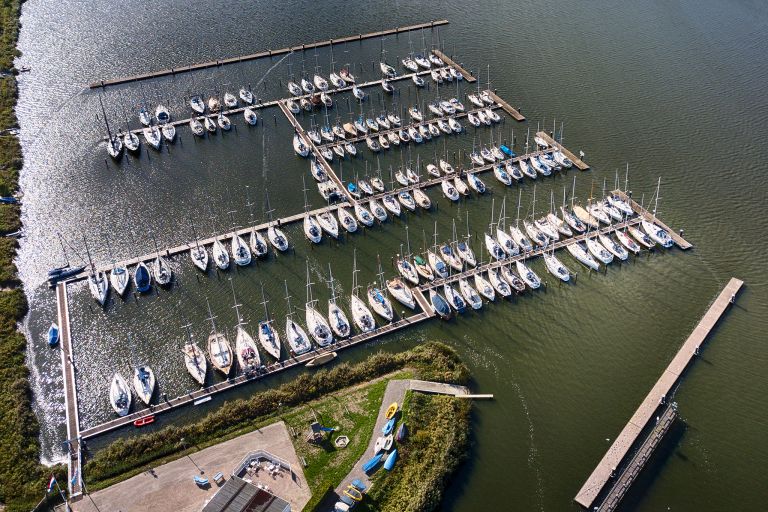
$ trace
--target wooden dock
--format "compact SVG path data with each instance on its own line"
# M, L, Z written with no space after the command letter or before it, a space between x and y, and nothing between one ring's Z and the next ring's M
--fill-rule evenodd
M626 193L620 190L616 190L612 192L619 196L630 204L634 212L641 216L647 220L655 223L667 231L670 235L676 245L685 251L693 246L688 241L684 239L682 235L672 229L655 216L652 212L650 212L634 201L629 198Z
M653 453L677 417L677 409L675 403L669 405L659 418L656 424L626 468L615 482L600 506L597 512L612 512L617 509L618 505Z
M430 119L426 119L420 122L414 122L391 128L377 131L370 131L364 135L356 137L348 137L342 140L337 139L332 142L325 142L319 146L330 148L348 143L357 143L365 141L368 137L377 137L380 135L387 135L393 132L397 133L401 130L407 130L410 128L417 128L422 125L436 124L438 120L442 119L447 121L450 117L457 120L467 117L469 113L476 113L487 108L481 109L472 109L467 111L441 117L434 117ZM502 107L501 105L496 104L486 107L494 110ZM447 134L441 131L441 136L459 135L465 132ZM401 146L412 143L411 142L405 143L401 142ZM435 140L435 137L429 140Z
M430 381L416 380L409 380L409 388L410 390L424 393L448 395L452 396L469 395L469 389L464 386Z
M70 498L74 499L82 494L81 471L81 448L80 444L81 436L79 428L79 414L75 374L76 370L70 334L70 324L69 309L66 283L61 283L56 287L58 322L60 330L60 340L61 360L63 377L68 449L67 463L68 473L67 487Z
M686 367L699 351L707 336L735 299L744 282L736 278L732 278L719 294L646 397L577 494L573 500L588 509L592 509L593 504L606 485L614 477L614 471L618 468L644 428L655 415L660 405L664 404L672 387L677 383Z
M290 100L298 102L304 98L309 99L315 94L304 94L304 95L292 97L286 97L274 100L256 102L251 105L222 109L221 114L228 116L232 116L243 113L246 108L256 111L273 107L278 106ZM206 117L216 117L218 113L215 114L209 113L205 115L197 115L186 118L174 120L168 123L176 127L187 126L192 119L196 119L202 123ZM429 70L424 70L400 75L386 80L391 83L406 80L411 80L414 75L419 76L423 76L431 74ZM354 85L350 85L339 88L329 88L326 93L330 96L340 93L352 91ZM382 79L378 79L356 84L357 87L363 89L382 85ZM144 127L142 127L130 130L133 134L142 135ZM105 136L101 139L105 141L109 138Z
M521 122L527 120L518 110L514 108L507 102L500 97L493 91L489 90L488 92L493 100L503 108L503 110L507 113L517 121Z
M261 373L255 376L239 375L224 381L172 399L135 412L123 417L114 419L93 427L84 430L80 433L81 439L89 439L131 424L136 420L148 415L156 415L193 404L198 400L214 397L223 392L253 381L260 380L271 375L293 368L304 365L309 361L321 355L332 352L337 352L366 342L383 335L395 332L433 317L433 312L420 312L385 325L366 333L362 333L343 340L338 340L328 347L311 351L305 354L272 364Z
M340 202L308 211L295 214L276 220L225 232L214 236L200 239L197 243L204 246L212 245L217 240L224 242L230 239L236 234L242 236L248 235L253 230L262 232L272 225L284 226L297 222L302 222L307 215L315 216L321 213L328 212L334 213L338 208L351 206L349 202ZM375 194L365 199L380 199L387 195L397 194L403 191L411 191L415 188L427 188L440 185L443 181L455 179L455 174L433 178L411 185ZM150 262L156 258L155 252L140 256L126 259L114 263L96 264L97 271L109 272L115 266L123 266L128 267L136 265L140 262ZM195 240L160 250L160 254L168 257L187 252L196 246ZM492 170L497 163L466 169L465 172L476 174ZM534 155L542 154L553 151L553 148L518 156L507 160L514 163ZM69 277L66 282L73 282L84 279L88 273L84 271L79 274ZM325 160L320 156L319 161Z
M444 63L451 67L454 67L464 78L467 82L472 83L476 82L476 78L470 73L448 56L438 49L433 49L432 53L444 61Z
M339 44L392 35L412 31L436 27L449 24L446 19L429 22L368 33L347 36L340 38L321 41L273 50L268 50L251 54L167 69L131 76L94 82L89 85L90 89L139 81L217 67L229 64L239 63L263 58L283 55L288 53L301 51Z
M543 139L547 142L552 146L556 147L567 157L572 161L576 167L583 171L590 169L589 165L584 162L561 144L553 139L549 134L543 131L540 131L535 134L539 137Z
M317 162L320 163L329 177L336 185L339 191L346 199L348 203L355 205L357 202L338 177L333 169L322 155L319 149L307 134L303 127L288 108L285 103L281 102L279 104L281 110L296 131L309 146L312 154Z

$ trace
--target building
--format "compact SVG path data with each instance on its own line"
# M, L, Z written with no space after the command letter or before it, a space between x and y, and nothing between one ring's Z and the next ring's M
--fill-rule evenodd
M291 512L291 508L288 502L233 475L222 486L203 508L201 512Z

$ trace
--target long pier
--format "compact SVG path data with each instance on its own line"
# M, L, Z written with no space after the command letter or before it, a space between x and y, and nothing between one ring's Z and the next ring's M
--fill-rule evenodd
M68 478L67 483L69 496L74 499L82 494L81 465L81 434L79 428L79 413L75 374L76 370L70 334L70 324L69 309L66 283L59 283L56 289L58 318L62 371L63 375L68 451L67 458Z
M662 413L653 429L636 453L608 493L607 497L603 501L597 512L611 512L617 509L620 502L642 470L661 441L666 434L677 417L677 408L675 403L668 405L666 410Z
M264 102L257 102L251 105L247 105L230 108L223 108L220 112L203 115L196 115L191 117L170 121L168 124L178 127L184 125L188 125L192 118L202 122L207 117L215 117L220 113L227 116L230 116L243 113L248 108L254 111L278 106L292 100L299 102L302 99L309 99L320 92L311 94L305 94L298 96L286 97ZM379 79L351 85L339 88L330 88L325 92L330 96L340 93L352 91L355 85L359 88L363 89L381 85L383 79ZM424 70L420 71L398 75L392 78L386 80L391 83L410 79L414 76L424 76L430 74L430 70ZM143 132L144 126L129 131L138 135ZM109 139L104 136L103 140Z
M460 73L461 73L465 80L470 83L474 83L476 79L472 74L461 66L448 56L438 49L433 49L432 52L443 61L446 65L453 67Z
M535 134L544 140L552 146L557 148L567 157L573 162L576 167L583 171L590 169L589 165L584 162L561 144L544 131L540 131Z
M433 317L434 312L429 305L429 309L393 322L366 333L358 334L347 339L338 340L328 347L312 351L268 366L265 371L255 376L240 375L224 381L155 405L148 409L143 409L122 417L111 420L91 428L83 430L80 434L82 439L89 439L131 424L136 420L149 415L156 415L192 404L199 400L214 396L242 385L302 365L321 355L337 352L366 342L377 337L397 331Z
M585 508L590 509L608 482L614 477L614 473L651 419L656 413L660 405L664 404L672 388L676 384L691 361L699 352L700 348L718 321L734 301L744 282L732 277L711 305L641 404L573 499Z
M441 117L435 117L418 122L414 122L391 128L377 131L370 131L366 134L360 136L334 140L333 142L325 142L319 146L332 148L332 147L349 143L356 143L365 141L368 137L377 137L380 135L387 135L412 128L417 128L422 125L436 124L438 120L442 119L446 121L450 118L458 120L466 117L471 113L476 113L484 109L474 109L463 112L458 112L452 115L448 115ZM502 108L501 105L496 104L487 106L487 108L494 109ZM440 131L441 135L450 135Z
M308 144L315 159L322 166L329 177L336 185L340 193L344 195L346 201L353 205L357 203L338 177L333 169L322 155L319 149L307 134L303 127L284 103L279 103L280 109L306 144Z
M230 239L236 234L241 236L248 235L253 230L262 232L272 226L283 226L302 221L307 216L314 216L327 212L333 213L341 207L350 207L350 202L342 202L295 214L271 221L233 230L209 237L203 238L160 250L159 254L169 257L189 251L198 244L204 246L212 245L216 240L223 241ZM453 179L458 175L454 174L437 177L414 184L375 194L364 199L380 199L387 195L393 195L403 191L410 191L416 188L426 188L439 185L444 181ZM156 253L152 252L141 256L126 259L113 263L96 265L97 271L107 272L116 266L128 267L136 265L140 262L148 262L156 258ZM499 162L466 169L463 172L477 174L492 170ZM531 156L553 151L552 148L519 156L506 160L514 163ZM66 282L73 282L83 279L88 275L86 270L79 274L69 277ZM323 162L323 158L318 156L318 161ZM328 168L324 167L327 173Z
M495 91L488 90L489 95L503 110L517 121L521 122L526 120L525 116L522 115L518 110L513 107L507 102L497 95Z
M268 50L251 54L205 62L125 77L120 78L100 80L89 84L90 89L139 81L217 67L224 65L238 63L270 57L343 43L359 41L407 32L437 27L449 24L447 20L443 19L429 22L362 34L352 35L340 38L321 41L273 50Z

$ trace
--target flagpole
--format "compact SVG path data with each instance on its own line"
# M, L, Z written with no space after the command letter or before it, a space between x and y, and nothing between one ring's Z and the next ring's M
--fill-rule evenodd
M68 512L71 510L69 506L68 501L59 485L58 480L57 481L53 475L52 476L53 478L60 495L65 505Z

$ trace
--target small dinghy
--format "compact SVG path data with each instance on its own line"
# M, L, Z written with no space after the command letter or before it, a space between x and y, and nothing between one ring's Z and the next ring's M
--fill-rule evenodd
M52 323L49 328L47 332L47 341L49 346L52 347L56 346L58 344L59 340L60 331L58 326L56 323Z
M363 464L362 468L365 473L369 473L370 472L377 467L383 457L383 453L379 453L373 457Z
M385 461L384 465L384 469L388 471L390 471L393 469L397 459L397 449L394 449L389 455Z

